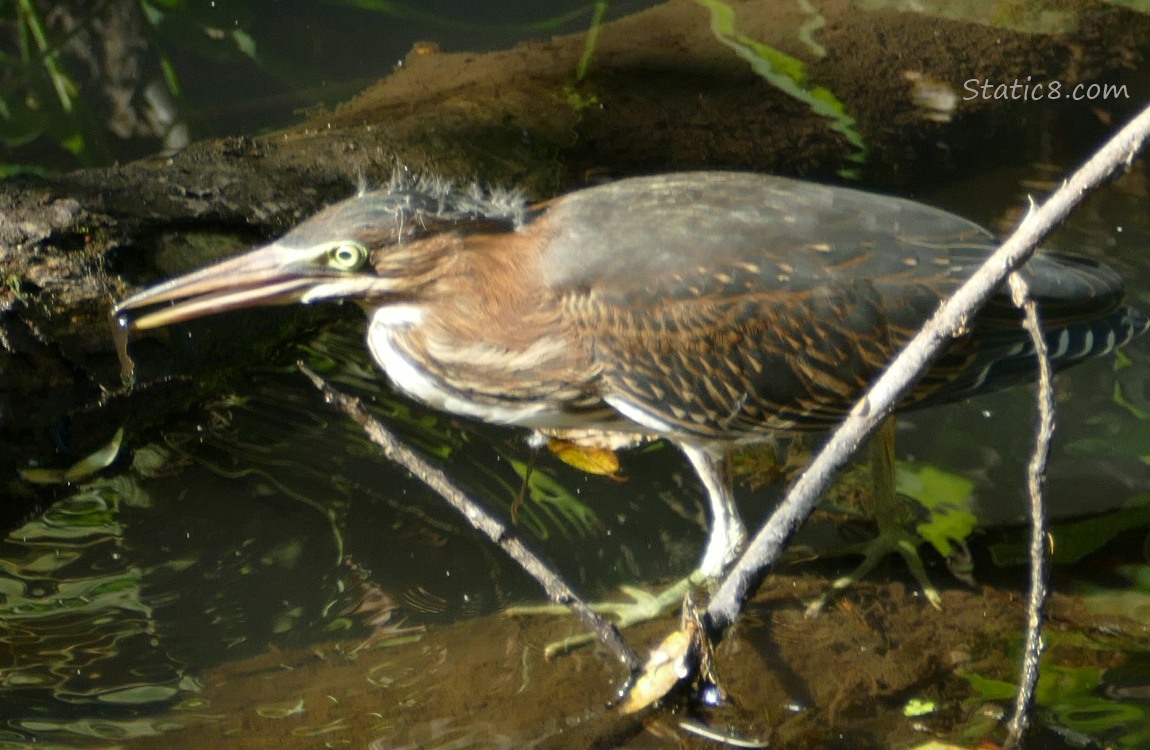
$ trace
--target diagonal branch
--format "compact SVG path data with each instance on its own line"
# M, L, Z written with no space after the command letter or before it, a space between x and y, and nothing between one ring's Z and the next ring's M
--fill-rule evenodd
M726 577L713 597L703 619L712 638L717 641L738 616L796 530L812 512L825 488L893 409L942 350L962 331L969 321L1014 270L1023 265L1039 244L1083 198L1136 156L1150 133L1150 106L1125 126L1036 211L1030 213L1008 240L952 296L913 339L851 411L850 415L799 479Z
M450 481L446 475L406 447L365 409L359 400L334 390L319 376L300 361L299 368L323 394L326 400L336 406L361 426L370 439L380 447L387 458L409 471L463 515L473 527L482 532L516 561L525 572L539 582L552 600L571 609L588 628L594 632L601 643L611 650L625 667L632 672L639 667L638 658L614 625L592 611L584 601L504 524L469 498Z

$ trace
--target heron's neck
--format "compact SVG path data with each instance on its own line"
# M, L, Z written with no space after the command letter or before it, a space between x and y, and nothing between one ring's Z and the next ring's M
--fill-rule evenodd
M368 338L375 357L399 388L437 408L494 422L547 426L572 404L596 402L588 343L565 325L558 305L538 268L538 257L518 233L466 238L445 262L434 282L418 295L381 306L373 313Z

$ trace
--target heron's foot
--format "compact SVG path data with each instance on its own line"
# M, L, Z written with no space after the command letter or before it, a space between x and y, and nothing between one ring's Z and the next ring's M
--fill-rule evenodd
M823 594L807 604L804 615L809 618L817 617L832 598L870 573L883 558L895 552L903 558L927 601L937 609L941 609L941 597L937 588L929 578L918 550L924 539L898 524L883 528L881 523L879 535L871 540L836 552L836 554L863 554L863 560L853 571L835 580Z
M598 614L612 616L616 627L621 630L638 624L656 619L677 610L681 605L685 594L690 590L694 576L681 579L656 595L638 586L621 586L620 589L631 601L608 601L590 604L591 609ZM567 653L596 641L593 632L584 632L547 644L543 655L548 658ZM544 605L527 605L508 608L504 613L511 616L562 615L571 613L564 605Z
M862 554L864 560L852 572L834 581L824 594L807 605L806 617L816 617L833 597L873 570L880 560L893 552L902 556L926 599L933 607L941 609L941 595L928 577L918 549L927 540L945 556L950 557L956 545L965 549L962 540L973 527L975 519L956 498L933 498L930 503L924 502L947 485L939 482L943 477L937 470L923 471L916 475L898 476L902 469L896 469L894 454L895 424L888 418L874 439L871 469L873 485L873 513L878 526L878 537L836 553ZM895 487L916 488L914 497L928 512L928 518L924 523ZM969 488L955 488L961 496L969 495Z

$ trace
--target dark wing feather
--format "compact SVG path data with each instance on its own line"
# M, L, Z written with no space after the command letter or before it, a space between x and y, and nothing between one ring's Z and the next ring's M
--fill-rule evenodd
M834 424L934 310L995 248L993 237L976 225L941 210L898 199L767 176L726 173L695 173L626 180L563 197L551 204L543 263L550 287L566 299L572 325L592 342L593 357L602 369L602 395L678 432L714 438L777 429L822 429ZM1033 360L1016 309L1001 293L924 379L908 401L920 405L943 402L1025 379L1024 364ZM1108 329L1115 342L1143 323L1119 308L1123 286L1113 271L1091 261L1050 254L1032 260L1025 272L1041 304L1051 338L1079 336L1093 326L1105 345Z

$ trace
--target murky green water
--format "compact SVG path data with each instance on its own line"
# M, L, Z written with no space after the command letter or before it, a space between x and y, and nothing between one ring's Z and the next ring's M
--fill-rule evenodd
M355 424L332 411L294 367L299 358L320 369L336 386L361 396L390 427L445 467L463 488L506 517L581 590L594 598L627 581L663 581L691 569L703 540L704 509L693 475L676 451L659 444L624 456L623 481L580 473L547 453L533 454L519 433L478 426L425 409L390 392L361 347L362 325L354 320L331 323L231 383L226 396L161 424L129 433L122 461L87 484L57 489L51 504L0 542L0 747L100 746L261 747L272 745L406 747L564 746L564 731L595 725L616 673L592 651L545 664L538 650L547 639L578 630L572 622L513 624L496 614L509 604L539 599L537 587L436 497L380 457ZM1059 431L1047 487L1051 513L1063 520L1104 513L1094 526L1063 526L1055 553L1080 552L1079 567L1063 569L1040 713L1050 748L1082 738L1136 748L1150 729L1144 709L1147 603L1144 506L1150 497L1149 336L1117 358L1095 361L1059 376ZM875 690L875 702L897 709L922 690L943 705L937 721L955 736L979 737L981 712L1007 700L1017 633L976 631L974 621L1014 610L1021 568L1006 565L1014 535L995 530L974 539L977 578L1001 584L979 597L957 590L934 625L914 620L923 604L886 579L903 575L896 563L829 615L841 652L915 651L915 633L957 632L938 690L848 664L812 683L784 662L802 644L828 652L832 637L792 616L826 581L827 567L799 568L791 598L777 592L743 623L728 672L745 709L733 728L773 735L781 745L812 746L814 708L836 699L832 687ZM1016 389L900 419L900 458L960 475L973 483L972 510L989 526L1022 517L1022 478L1033 420L1030 390ZM1145 171L1138 170L1092 199L1050 245L1107 260L1127 279L1131 301L1150 310L1150 214ZM980 174L913 196L992 226L1011 223L1000 212L1042 192L1075 163L1067 149L1036 150L1026 165ZM683 737L673 715L621 733L628 747L676 747ZM764 517L779 487L740 492L749 522ZM882 746L885 726L867 716L843 746ZM840 526L832 519L799 541L823 546ZM943 586L959 589L936 556L929 572ZM373 76L345 60L333 76ZM244 331L244 317L202 323ZM191 329L183 356L195 360L198 328ZM324 29L313 43L333 44L341 32ZM529 699L552 713L529 714Z

